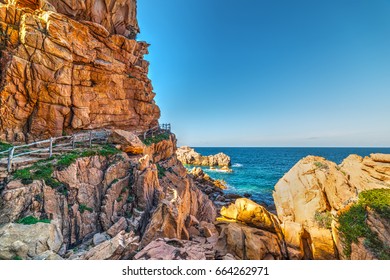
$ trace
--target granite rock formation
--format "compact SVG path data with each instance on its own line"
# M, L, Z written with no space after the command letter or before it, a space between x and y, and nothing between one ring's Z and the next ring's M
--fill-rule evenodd
M192 178L187 174L186 170L176 157L176 139L172 134L169 139L161 141L145 148L143 154L128 154L118 151L113 155L81 156L68 166L59 168L57 159L36 166L28 172L38 173L48 167L54 167L52 179L36 180L30 182L11 178L0 195L0 224L4 228L22 227L21 231L34 226L13 224L22 218L32 216L38 219L51 219L51 224L45 226L55 228L61 237L61 243L54 249L45 247L39 252L48 250L62 258L69 259L125 259L132 258L136 252L159 238L165 238L186 240L200 238L204 240L203 244L213 236L216 244L217 231L212 223L216 218L216 208L206 194L196 187ZM10 249L15 239L4 249L3 258L22 257ZM33 258L37 256L30 253L23 255L23 258Z
M109 259L221 259L225 260L250 259L390 259L390 223L389 219L390 197L390 155L375 154L364 158L352 155L338 165L319 157L307 157L298 162L275 186L274 197L277 215L248 199L231 194L224 194L221 183L212 179L197 167L189 175L183 164L218 166L227 170L231 163L228 155L202 156L187 146L177 150L175 135L143 143L136 135L158 124L159 110L153 99L155 95L148 77L148 62L144 60L148 44L134 40L139 29L136 17L136 0L0 0L0 141L21 142L73 133L82 130L110 128L109 148L103 154L91 149L77 150L19 170L8 177L0 191L0 259L77 259L86 260Z
M273 194L278 216L281 222L290 257L301 259L371 259L380 258L380 254L375 254L371 248L364 245L372 241L366 242L364 236L357 241L350 244L340 231L341 226L339 222L344 213L349 213L351 209L365 211L362 215L361 226L366 228L366 232L374 232L369 237L375 239L377 244L379 238L385 251L390 245L388 234L389 220L380 217L374 209L370 209L369 203L362 196L366 190L383 190L384 194L375 195L374 199L384 200L390 196L387 191L390 191L390 162L388 155L375 154L364 158L354 155L349 156L339 165L319 157L310 156L301 160L277 183ZM390 201L385 202L383 207L390 207ZM389 249L386 254L390 255Z
M187 146L182 146L184 147L180 147L177 151L177 156L179 160L180 161L184 164L192 165L209 166L213 167L215 166L224 167L228 167L232 164L231 163L230 157L223 153L219 153L215 155L205 156L203 156L195 151L195 150Z
M46 1L22 0L2 0L0 6L0 140L23 142L53 136L59 136L80 130L106 128L118 128L130 131L138 130L142 131L155 126L160 115L159 107L153 101L155 94L148 76L148 62L142 58L147 53L148 43L135 41L133 33L139 32L135 14L135 0L107 1L82 1L49 1L55 7L49 11L41 6Z

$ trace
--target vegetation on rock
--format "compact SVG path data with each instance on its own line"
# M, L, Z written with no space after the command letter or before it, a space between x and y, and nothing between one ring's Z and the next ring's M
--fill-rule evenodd
M31 216L27 216L27 217L22 218L16 221L16 223L21 224L27 225L31 225L39 223L39 222L44 223L49 223L51 222L50 219L39 219L35 217Z
M158 176L160 179L165 176L165 174L167 170L163 167L158 164L157 163Z
M374 210L383 218L387 220L390 220L390 190L388 189L374 189L376 190L365 191L359 194L359 201L362 205L367 206Z
M86 211L93 212L93 209L89 207L88 208L85 204L81 204L80 203L79 208L80 213L84 213Z
M16 170L13 175L13 178L19 180L25 185L31 184L35 180L44 180L45 184L55 189L62 194L67 195L68 191L65 185L52 177L55 170L63 170L67 168L79 158L89 157L97 155L103 156L108 157L106 156L114 155L120 152L120 151L108 145L103 145L105 146L95 148L77 151L73 151L59 156L53 157L50 159L42 160L36 163L29 167L22 169Z
M319 212L317 211L314 216L314 219L320 227L328 229L331 229L331 224L333 219L332 215L329 211L323 212Z
M150 146L153 144L159 143L160 142L164 140L169 140L170 134L168 133L164 133L151 137L146 138L143 142L145 145Z
M366 223L367 217L367 207L368 207L374 210L385 219L390 220L388 214L390 210L390 205L389 201L390 197L390 189L377 189L373 190L365 191L359 194L359 199L358 203L350 207L350 209L339 216L339 230L344 240L344 253L347 257L351 257L351 245L358 242L358 238L364 238L364 246L368 249L379 259L390 259L390 248L384 244Z
M0 141L0 152L5 151L11 148L12 146L11 144L5 143Z

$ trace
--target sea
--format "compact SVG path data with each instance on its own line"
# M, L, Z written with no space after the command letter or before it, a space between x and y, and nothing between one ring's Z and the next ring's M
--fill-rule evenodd
M203 155L213 155L222 152L231 157L233 173L222 172L216 169L211 169L207 167L202 167L204 171L214 179L222 179L227 183L228 189L224 192L229 193L233 193L241 195L250 195L250 199L260 204L273 208L274 204L272 194L275 184L301 159L309 155L321 156L338 164L344 159L351 154L356 154L364 157L374 153L390 153L390 148L242 148L208 147L195 147L194 150ZM194 166L186 166L190 169Z

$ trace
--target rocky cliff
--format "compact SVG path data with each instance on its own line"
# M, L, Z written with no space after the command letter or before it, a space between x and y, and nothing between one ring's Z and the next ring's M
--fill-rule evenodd
M388 155L374 154L364 158L354 155L349 156L339 165L319 157L307 157L298 162L275 186L274 199L278 217L281 222L289 252L290 258L323 259L390 259L389 219L390 201L390 160Z
M138 29L136 17L136 5L134 0L111 1L89 0L66 1L16 0L1 0L0 5L0 140L15 141L24 141L53 136L58 136L80 130L104 128L120 128L126 130L144 130L156 125L160 114L159 108L153 101L155 94L148 76L148 62L142 58L147 52L148 44L134 39Z
M134 40L139 30L136 18L136 0L0 0L0 140L19 142L65 134L87 129L110 128L108 144L73 150L19 169L9 176L0 190L0 259L225 259L390 259L390 155L376 154L363 158L352 155L338 165L323 158L310 156L299 161L275 186L274 197L277 215L248 199L223 193L223 184L211 178L197 167L189 175L181 162L188 164L229 167L231 158L223 154L205 157L186 147L177 152L175 135L167 133L141 141L132 131L143 131L157 124L160 112L155 103L151 83L147 76L149 64L142 58L147 52L147 44Z
M109 141L117 147L131 152L126 153L104 146L61 156L38 163L14 173L2 191L0 199L0 258L51 259L272 259L390 259L390 188L389 184L390 162L386 155L374 155L365 158L350 156L339 165L319 157L307 157L298 162L275 186L274 196L277 215L271 213L265 208L246 198L232 199L223 193L220 186L198 169L189 174L176 157L176 140L173 134L168 139L155 141L149 146L144 145L136 136L128 132L115 130Z
M176 146L175 136L171 135L169 139L147 146L142 146L143 154L128 154L115 150L99 150L92 155L92 151L68 155L42 162L16 172L1 193L0 204L0 258L10 259L17 256L26 259L40 259L48 255L52 258L89 259L125 259L134 256L136 252L159 238L174 238L182 240L205 236L210 237L217 232L212 222L216 220L216 210L210 199L195 186L193 180L187 175L186 170L175 156ZM54 246L44 246L38 251L31 249L42 241L37 235L38 230L42 231L42 238ZM43 179L39 180L33 177L43 173L48 175ZM50 223L46 227L42 222Z

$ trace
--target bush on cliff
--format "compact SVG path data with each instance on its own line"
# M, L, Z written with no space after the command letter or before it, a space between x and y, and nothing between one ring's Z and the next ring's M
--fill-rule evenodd
M31 216L27 216L27 217L22 218L17 221L16 222L16 223L21 224L28 225L32 225L40 222L43 223L48 223L52 222L48 219L39 219L35 217Z
M44 180L46 185L58 190L64 194L68 193L67 192L64 184L55 179L52 175L55 170L63 170L67 168L79 158L88 157L98 155L108 157L106 156L114 155L120 152L120 151L108 145L105 145L96 149L90 149L79 151L74 151L67 153L61 155L50 159L40 161L27 168L16 170L13 175L14 179L19 179L22 183L26 185L31 184L35 180Z
M0 143L0 152L5 151L11 148L12 146L12 145L7 143L1 142Z
M169 140L170 136L170 134L168 133L164 133L151 137L146 138L143 142L145 145L150 146L153 144L158 143L164 140Z
M371 190L360 193L358 203L354 205L347 211L343 213L339 216L339 230L344 240L344 253L347 257L351 257L351 245L358 242L358 238L364 238L364 246L368 249L379 259L390 260L390 248L384 244L378 237L376 233L373 232L366 222L367 216L367 207L368 207L374 210L383 218L389 221L390 217L389 215L390 211L390 189L378 189L376 190Z

